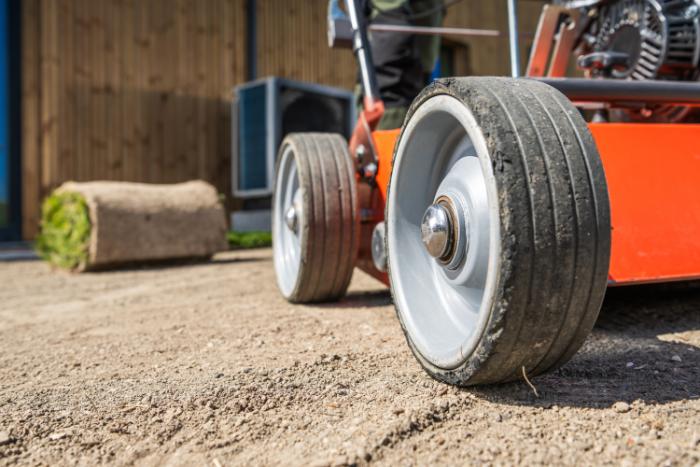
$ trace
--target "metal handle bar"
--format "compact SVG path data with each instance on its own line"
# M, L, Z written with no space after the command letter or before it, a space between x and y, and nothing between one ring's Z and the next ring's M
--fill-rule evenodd
M448 35L470 37L497 37L501 35L500 31L496 30L443 27L433 27L411 26L383 24L374 23L369 26L370 31L381 32L386 32L405 33L417 35Z

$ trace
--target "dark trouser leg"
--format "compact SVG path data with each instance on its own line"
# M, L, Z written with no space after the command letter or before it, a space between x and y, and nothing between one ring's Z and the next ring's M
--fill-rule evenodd
M372 51L380 93L386 108L385 114L379 124L379 129L390 129L400 127L410 104L427 83L439 50L439 38L387 32L375 32L370 35ZM441 25L443 13L441 9L437 9L429 15L416 18L412 16L442 6L443 0L373 0L371 3L370 22L383 24L433 26Z

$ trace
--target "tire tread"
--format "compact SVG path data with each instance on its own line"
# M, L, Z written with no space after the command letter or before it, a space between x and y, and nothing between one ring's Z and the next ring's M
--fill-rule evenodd
M357 256L359 223L356 211L357 206L355 181L347 144L341 135L327 133L294 133L287 136L281 146L292 145L298 169L300 185L303 189L304 214L300 227L302 234L301 262L296 284L291 294L285 298L294 303L307 303L336 301L344 295L349 285Z

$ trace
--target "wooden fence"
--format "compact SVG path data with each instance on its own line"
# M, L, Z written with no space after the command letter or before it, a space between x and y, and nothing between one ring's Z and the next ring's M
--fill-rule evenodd
M152 182L174 182L197 178L212 182L222 193L230 194L230 97L232 87L246 80L246 2L242 0L23 0L22 5L22 152L23 232L26 239L35 236L41 199L63 181L104 179ZM326 0L257 0L257 59L259 76L274 75L349 88L353 86L356 71L351 51L328 49L326 39ZM500 1L466 0L451 9L445 24L505 29L505 11ZM507 43L502 39L469 39L471 63L467 68L478 74L502 74L507 72ZM541 2L525 2L524 22L531 31Z

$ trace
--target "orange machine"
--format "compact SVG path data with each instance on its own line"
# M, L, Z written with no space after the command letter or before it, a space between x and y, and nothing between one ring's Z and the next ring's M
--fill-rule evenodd
M448 78L432 83L415 99L400 130L376 131L384 109L376 83L367 33L357 1L346 0L353 45L361 73L365 102L349 144L328 135L292 135L282 143L273 211L275 265L281 292L291 302L340 300L347 288L355 266L390 286L398 317L411 351L430 376L452 384L466 385L509 381L548 371L565 363L578 350L595 323L607 286L700 279L700 123L700 15L700 0L661 2L657 0L560 1L543 9L525 78L519 78L516 0L508 0L513 78ZM585 78L565 78L572 55ZM417 34L430 33L422 28L402 28Z
M609 276L609 286L643 283L700 279L700 143L700 124L591 123L590 128L603 161L610 196L612 220L612 245ZM371 255L371 233L374 226L383 216L394 148L400 130L384 130L371 133L378 157L377 186L369 207L377 216L368 221L361 244L359 265L366 272L379 278L388 285L388 277L373 266Z

